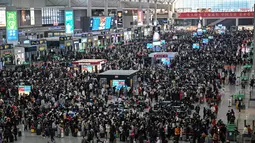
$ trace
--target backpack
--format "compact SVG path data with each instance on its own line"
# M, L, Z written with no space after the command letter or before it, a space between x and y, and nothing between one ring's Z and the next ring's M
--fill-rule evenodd
M180 128L178 127L176 128L175 129L175 135L180 135Z

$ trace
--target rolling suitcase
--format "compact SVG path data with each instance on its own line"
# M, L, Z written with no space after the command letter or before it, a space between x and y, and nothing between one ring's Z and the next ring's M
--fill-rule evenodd
M10 140L10 142L14 142L14 138L13 135L11 135Z

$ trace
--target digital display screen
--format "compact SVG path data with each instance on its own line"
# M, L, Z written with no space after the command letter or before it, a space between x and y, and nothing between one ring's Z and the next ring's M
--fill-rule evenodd
M7 40L8 41L17 41L18 39L18 30L17 15L17 11L7 11L6 14L6 22L7 20L6 24Z
M197 32L193 32L192 36L193 34L193 37L195 37L197 36Z
M138 20L138 26L144 25L143 24L143 12L144 11L140 10L138 12L138 17L137 22Z
M4 10L0 10L0 27L5 27L6 25L6 11Z
M82 70L83 72L88 71L86 72L92 73L93 71L93 67L91 66L82 66Z
M153 37L153 41L159 41L160 39L160 34L158 32L154 32Z
M24 94L29 95L31 91L31 86L18 86L18 93L19 95L23 95Z
M153 42L153 46L160 46L161 45L161 41L157 41L159 42Z
M118 28L122 28L123 26L123 12L122 11L118 11L117 14L117 26Z
M208 39L214 39L214 37L212 36L208 36Z
M30 40L25 40L24 39L23 44L30 44Z
M46 48L45 45L41 45L39 48L39 51L43 51L47 49Z
M166 41L165 40L161 40L161 45L165 45L166 43Z
M201 29L197 29L197 35L202 35L203 34L203 30Z
M31 45L38 45L38 41L31 41Z
M45 40L40 40L39 43L42 44L47 44L47 41Z
M202 40L203 44L208 44L209 40L210 39L204 38Z
M219 26L215 26L215 29L216 33L221 34L225 34L226 28L226 26L224 26L221 24L217 25Z
M147 48L153 48L153 44L151 43L147 43Z
M60 44L60 49L64 49L65 47L65 45L64 44Z
M162 58L161 60L164 65L170 65L170 59L168 58Z
M199 49L200 47L199 43L193 43L193 48L195 49Z
M66 42L66 46L68 47L71 46L71 42Z
M112 17L93 17L92 19L91 17L91 22L90 24L91 30L101 30L110 29L112 24Z
M20 15L20 26L31 25L31 21L30 10L21 10L20 13L21 17Z
M65 13L65 32L68 34L73 34L74 32L74 21L73 23L74 20L73 15L73 11L71 10L66 10Z
M117 90L120 90L121 88L121 87L125 86L125 80L112 80L112 87L116 87Z

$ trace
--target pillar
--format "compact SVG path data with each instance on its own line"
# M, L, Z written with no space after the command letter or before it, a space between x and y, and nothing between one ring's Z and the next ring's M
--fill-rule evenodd
M150 6L149 1L148 1L146 13L146 22L148 26L150 23Z
M121 0L119 0L119 2L118 11L122 11L123 9L123 5Z
M9 0L9 4L8 2L9 5L7 6L13 6L13 0Z
M168 3L167 10L168 14L168 18L169 24L173 24L171 23L172 21L171 22L172 16L171 5Z
M202 25L205 26L206 26L207 22L206 24L206 19L202 19Z
M71 5L71 0L68 0L68 6L69 8L73 5Z
M107 16L108 16L108 0L104 0L104 15Z
M92 17L92 8L91 10L92 3L91 5L92 0L87 0L87 17Z
M239 26L239 18L236 18L236 26Z
M174 18L172 16L174 12L175 14L175 4L173 3L171 3L171 9L170 7L171 11L171 23L173 26L174 22Z
M153 25L156 20L157 23L157 1L155 1L155 7L154 20Z

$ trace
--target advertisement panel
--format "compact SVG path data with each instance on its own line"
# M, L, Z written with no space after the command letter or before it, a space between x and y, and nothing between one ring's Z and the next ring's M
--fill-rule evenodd
M117 14L117 26L118 28L122 28L123 26L123 12L122 11L118 11Z
M74 21L73 15L73 11L71 10L66 10L65 13L65 32L68 34L73 34L74 32L74 22L73 19Z
M93 30L101 30L110 29L112 24L112 17L93 17L92 19L91 17L90 29Z
M31 21L30 10L21 10L20 13L20 26L26 26L31 24Z
M7 11L6 14L6 23L7 41L17 41L18 39L18 31L17 16L17 11Z
M181 19L190 18L197 18L199 19L200 17L205 18L239 18L237 17L242 18L253 18L254 14L253 12L182 12L177 14L177 18Z
M138 26L142 26L143 24L143 12L144 11L140 10L138 12L138 20L137 20L138 22Z
M6 25L6 11L1 9L0 12L0 27L5 27Z

